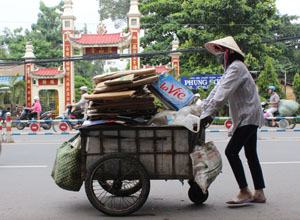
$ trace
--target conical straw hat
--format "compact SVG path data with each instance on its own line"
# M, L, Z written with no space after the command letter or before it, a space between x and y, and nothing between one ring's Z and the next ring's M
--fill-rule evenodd
M205 44L205 48L210 52L215 55L221 53L218 47L219 46L225 47L234 51L238 53L244 57L245 57L245 55L241 50L237 44L232 36L229 36L227 37L213 41L209 42Z

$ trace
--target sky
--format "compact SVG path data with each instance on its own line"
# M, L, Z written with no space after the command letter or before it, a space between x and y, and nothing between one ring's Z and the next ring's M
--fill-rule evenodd
M26 28L30 28L31 24L36 22L39 9L39 4L40 0L0 0L0 32L6 27L13 29L20 27ZM94 33L96 32L96 28L99 19L97 9L98 11L98 0L73 0L73 6L74 14L76 17L76 28L81 29L86 22L89 32ZM282 15L283 14L296 15L300 16L300 0L276 0L277 7ZM47 6L54 6L58 4L61 0L43 0ZM114 28L107 22L107 28L109 32L114 32Z

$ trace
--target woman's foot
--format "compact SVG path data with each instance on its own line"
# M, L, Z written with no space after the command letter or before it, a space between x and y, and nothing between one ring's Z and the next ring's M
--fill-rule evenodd
M252 202L253 198L251 191L247 188L242 188L244 189L241 189L237 196L236 197L236 198L230 201L226 202L228 204L242 204Z
M265 197L263 189L259 189L261 190L255 190L253 198L253 201L251 202L258 203L266 203L266 197Z

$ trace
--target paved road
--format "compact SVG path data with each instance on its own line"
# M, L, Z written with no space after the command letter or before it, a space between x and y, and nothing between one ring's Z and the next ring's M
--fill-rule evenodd
M230 169L223 153L228 139L224 133L212 133L208 134L207 140L214 140L217 146L223 154L224 164L223 172L212 185L210 189L210 196L205 205L198 207L192 204L187 197L188 184L183 185L178 181L152 181L150 195L148 200L142 209L126 219L190 219L221 219L227 220L253 219L296 220L300 219L300 190L299 186L300 176L300 134L296 133L259 133L259 151L267 186L266 193L268 197L268 203L252 205L247 207L236 209L227 208L224 202L234 196L237 187ZM52 181L50 174L55 155L56 147L68 136L17 136L14 144L3 144L2 154L0 158L0 220L73 220L112 219L95 210L88 201L82 188L79 193L60 190ZM253 186L248 171L247 174L251 188Z

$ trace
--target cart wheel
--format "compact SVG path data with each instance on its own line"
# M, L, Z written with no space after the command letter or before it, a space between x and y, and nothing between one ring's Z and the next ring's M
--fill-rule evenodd
M131 180L117 181L111 180L113 181L108 180L104 182L99 180L99 183L103 189L112 194L118 196L128 196L133 194L137 192L141 189L142 185L140 181L138 180Z
M199 205L205 202L207 199L209 195L208 190L207 193L203 193L201 189L196 182L192 181L189 181L190 187L189 192L188 190L188 195L191 201L196 204Z
M88 199L95 208L108 215L117 216L126 216L138 210L146 202L150 189L150 180L144 167L137 159L121 153L114 154L109 154L104 156L91 166L88 172L87 178L85 182L85 189ZM131 185L135 182L135 186Z

